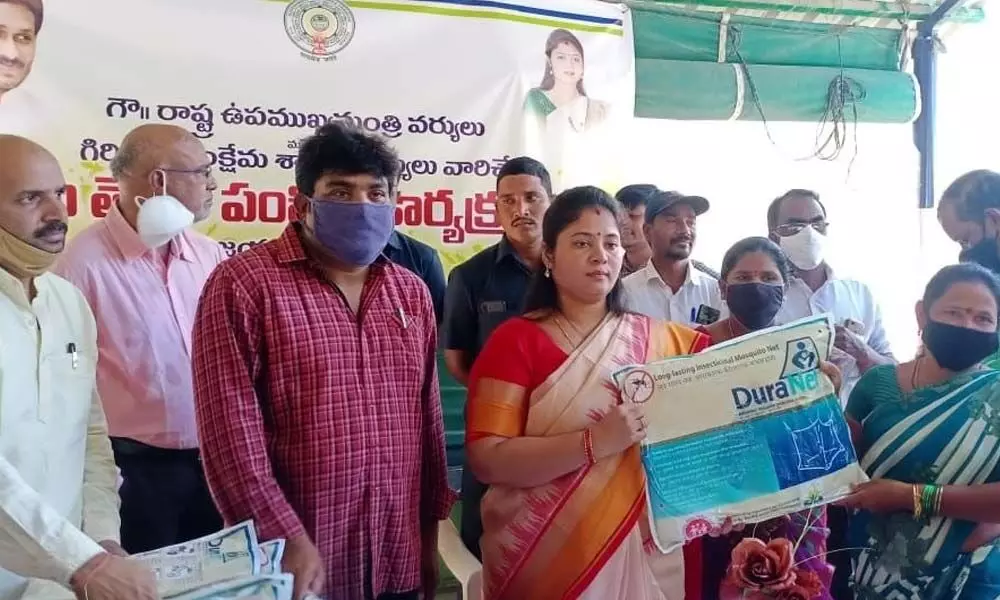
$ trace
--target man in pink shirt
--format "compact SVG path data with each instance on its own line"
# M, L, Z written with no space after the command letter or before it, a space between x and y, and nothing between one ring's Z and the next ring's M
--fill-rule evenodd
M97 319L99 354L97 384L107 417L115 458L123 477L121 492L122 545L132 554L192 539L219 529L223 525L207 487L201 466L194 410L191 358L191 335L197 304L207 277L224 258L220 245L189 228L192 223L208 217L216 184L205 149L198 139L182 128L161 124L142 125L126 135L110 168L120 188L120 199L103 220L93 224L70 241L55 271L82 289Z

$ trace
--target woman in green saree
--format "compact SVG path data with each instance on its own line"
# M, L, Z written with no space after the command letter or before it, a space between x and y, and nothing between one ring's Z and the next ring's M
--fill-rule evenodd
M1000 372L982 366L981 362L997 350L1000 280L979 265L963 264L944 268L932 278L916 311L926 351L915 360L896 366L879 366L866 373L852 392L847 409L862 466L873 480L857 487L841 504L860 510L851 519L850 546L856 549L853 579L858 600L983 600L1000 598L1000 546L996 542L1000 520Z
M545 129L547 123L554 120L567 124L575 131L582 132L603 122L607 116L608 105L604 102L589 98L584 87L584 50L582 44L574 34L564 29L555 29L548 37L545 49L546 61L545 72L539 86L530 90L525 99L524 106L527 116L537 119L540 129Z

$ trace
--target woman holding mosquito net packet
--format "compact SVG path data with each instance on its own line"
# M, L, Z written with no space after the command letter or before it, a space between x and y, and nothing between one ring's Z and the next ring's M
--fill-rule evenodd
M1000 490L1000 373L981 364L998 350L1000 282L992 273L973 263L947 266L932 278L915 310L925 351L908 363L875 367L863 376L851 394L847 409L860 462L872 480L859 486L841 504L859 511L851 519L850 547L855 551L853 581L858 599L943 600L993 600L1000 597L1000 524Z
M506 321L492 333L471 371L467 412L467 452L472 470L491 487L482 500L484 599L489 600L568 599L597 600L701 600L698 542L664 555L652 543L646 512L646 492L638 442L645 437L646 425L641 405L620 397L611 374L623 365L639 364L700 351L706 346L707 336L682 326L624 311L620 273L625 252L621 245L621 210L615 200L596 187L580 187L561 192L543 219L544 268L536 275L526 301L526 315Z
M764 598L833 600L830 590L833 568L825 559L828 533L825 508L819 507L758 523L743 524L733 528L725 525L721 534L703 539L703 600L733 600L745 598ZM715 345L770 327L782 306L791 271L787 258L775 243L764 237L750 237L737 242L725 254L721 268L720 291L729 311L729 317L701 329ZM829 362L821 362L820 368L834 383L834 387L839 390L841 377L837 368ZM753 566L758 559L763 564Z

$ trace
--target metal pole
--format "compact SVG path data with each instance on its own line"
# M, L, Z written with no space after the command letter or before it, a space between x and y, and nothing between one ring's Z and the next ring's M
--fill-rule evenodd
M945 0L925 19L918 23L912 51L914 62L914 74L918 83L921 102L921 112L914 124L914 142L919 154L919 191L918 206L923 209L932 208L935 202L934 171L936 88L937 49L934 34L935 27L959 2L959 0Z

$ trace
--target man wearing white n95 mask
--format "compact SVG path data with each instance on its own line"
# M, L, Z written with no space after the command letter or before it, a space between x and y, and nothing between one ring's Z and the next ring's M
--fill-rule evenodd
M202 144L190 132L172 125L146 124L127 134L110 166L120 189L120 199L103 221L96 222L73 239L56 270L80 288L92 306L98 323L100 356L97 377L117 464L122 471L122 544L131 553L141 552L199 537L223 526L206 485L201 465L195 418L191 364L191 337L197 304L207 277L224 256L220 245L189 228L192 223L209 216L216 183L210 169L210 160Z
M841 402L845 403L853 387L864 373L875 365L894 362L883 325L880 310L869 288L859 281L835 277L825 258L828 225L826 209L815 192L797 189L790 191L773 201L768 210L768 226L771 239L779 244L793 265L794 276L788 287L784 303L775 320L778 325L813 315L832 313L836 326L835 347L830 360L837 364L843 375ZM828 512L828 554L835 570L831 594L840 600L852 600L854 596L849 584L851 570L850 553L843 551L846 542L847 514L841 507L831 507Z
M67 216L63 195L67 186L57 160L44 148L24 138L0 134L0 409L0 600L36 600L69 597L68 587L80 598L95 600L144 600L156 598L154 575L141 565L125 559L118 543L119 527L115 469L103 411L94 385L97 348L95 319L78 289L48 270L66 245Z
M826 312L833 313L836 326L835 348L843 353L835 357L844 377L842 396L844 401L858 378L874 365L894 362L883 325L880 309L867 285L856 280L836 277L827 262L825 253L828 227L826 209L815 192L795 189L774 200L768 210L768 223L771 239L778 243L794 267L794 277L776 322L782 323Z

